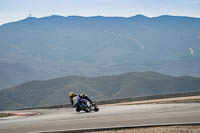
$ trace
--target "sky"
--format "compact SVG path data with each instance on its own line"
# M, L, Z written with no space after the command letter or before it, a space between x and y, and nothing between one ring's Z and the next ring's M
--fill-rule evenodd
M127 17L134 16L138 14L142 14L149 17L154 17L162 15L185 16L196 17L200 18L200 0L0 0L0 25L10 22L17 21L23 19L27 17L31 14L31 16L39 18L42 17L54 15L69 16L73 15L84 16L114 16Z

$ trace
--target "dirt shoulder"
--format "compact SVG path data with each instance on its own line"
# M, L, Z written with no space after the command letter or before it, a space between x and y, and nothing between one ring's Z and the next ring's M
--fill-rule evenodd
M87 133L200 133L200 125L196 125L194 126L173 126L159 127L155 127L141 128L127 129L117 130L104 131L90 132Z
M200 96L189 96L187 97L183 97L171 98L159 99L151 100L147 100L137 101L127 102L112 104L106 104L109 105L128 105L143 104L162 104L177 103L200 103Z

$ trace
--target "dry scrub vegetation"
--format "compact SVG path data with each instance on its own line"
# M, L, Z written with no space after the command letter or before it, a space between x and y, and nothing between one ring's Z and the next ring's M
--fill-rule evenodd
M13 114L8 113L0 113L0 118L3 117L13 116L11 115Z

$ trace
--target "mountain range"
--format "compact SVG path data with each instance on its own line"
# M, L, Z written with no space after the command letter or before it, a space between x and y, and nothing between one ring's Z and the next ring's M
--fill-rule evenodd
M78 94L87 94L92 100L97 101L114 99L127 98L131 98L141 96L145 96L163 94L171 94L181 92L185 92L200 91L200 78L187 76L177 77L167 75L155 72L131 72L118 75L103 76L93 77L73 76L69 76L48 80L43 80L31 81L8 89L0 90L0 110L16 109L21 108L34 107L43 106L56 105L69 104L69 100L68 93L72 91L76 92Z
M122 73L136 71L154 71L177 76L182 76L187 75L200 77L200 18L173 16L169 16L165 15L151 18L141 15L137 15L129 18L119 17L108 17L98 16L90 17L72 16L66 17L53 15L55 16L44 17L42 18L29 17L19 21L5 24L0 26L0 89L8 88L32 80L45 80L70 75L94 76L120 74Z

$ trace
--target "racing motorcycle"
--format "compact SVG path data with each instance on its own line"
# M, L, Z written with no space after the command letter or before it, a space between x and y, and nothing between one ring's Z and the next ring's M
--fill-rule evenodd
M76 95L73 99L73 106L76 107L76 111L79 112L82 110L86 112L90 112L93 111L98 112L99 110L98 106L95 104L94 103L92 104L87 100L81 97L77 96Z

